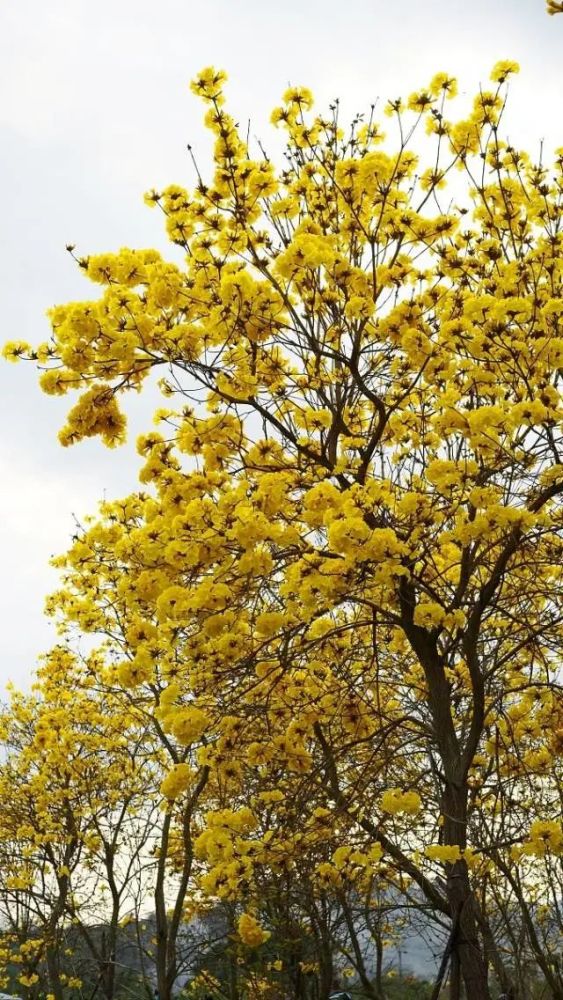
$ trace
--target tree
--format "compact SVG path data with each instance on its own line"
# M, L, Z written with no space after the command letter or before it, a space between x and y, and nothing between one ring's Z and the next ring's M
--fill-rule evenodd
M67 648L55 647L39 671L33 693L27 697L14 692L2 716L3 757L0 769L1 833L4 858L0 899L5 925L20 953L11 949L6 961L23 963L19 982L28 989L36 985L60 1000L67 984L78 987L85 971L107 1000L113 1000L121 978L115 957L123 918L137 878L139 855L149 842L156 808L146 809L146 802L156 798L146 761L147 733L121 698L101 694Z
M61 1000L69 989L79 989L82 984L109 1000L114 1000L131 969L118 956L125 949L140 966L147 996L152 996L154 979L161 982L161 997L168 997L188 959L179 934L191 872L191 855L178 849L179 838L189 846L196 792L181 807L173 808L173 798L164 798L159 788L171 764L146 705L134 704L123 689L104 682L102 662L97 652L81 661L60 645L52 650L37 675L33 694L25 697L15 691L2 716L3 761L0 767L1 839L3 859L0 886L0 910L4 926L3 968L20 966L18 981L34 997L42 990ZM154 941L150 944L143 927L154 912Z
M506 60L493 69L491 90L480 90L467 117L453 122L445 115L456 81L442 73L407 99L387 103L397 139L388 147L373 111L343 128L337 101L326 115L312 116L310 91L292 86L272 119L287 132L286 166L278 172L261 147L253 153L224 106L224 74L209 67L191 85L207 106L206 123L214 135L214 175L190 192L176 185L146 197L164 212L169 237L185 254L184 264L167 263L156 251L131 251L77 258L86 275L104 288L99 299L52 309L52 340L35 350L15 342L4 353L38 360L45 392L80 391L60 436L64 446L97 434L112 447L126 435L119 397L164 368L161 388L172 404L157 413L163 431L147 433L139 443L147 492L106 507L61 562L65 583L52 608L66 620L107 637L110 658L135 645L117 670L125 687L160 686L158 715L164 735L187 746L220 789L240 792L257 768L270 795L309 787L309 808L327 808L345 849L362 843L366 868L382 850L400 881L416 885L434 911L449 920L450 996L490 997L488 966L493 963L509 994L517 992L478 894L481 866L519 865L523 856L561 853L563 834L553 815L559 785L546 778L538 804L524 807L521 788L537 773L537 754L559 775L561 752L548 733L560 713L562 506L562 152L549 169L501 138L506 82L518 66ZM268 810L251 812L210 811L202 851L209 869L203 883L212 894L248 894L256 871L297 850L281 827L262 828ZM514 807L496 823L494 803L517 770ZM422 126L428 134L420 160L410 146Z

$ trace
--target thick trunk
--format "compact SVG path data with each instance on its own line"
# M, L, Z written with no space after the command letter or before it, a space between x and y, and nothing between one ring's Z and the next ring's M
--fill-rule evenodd
M449 992L450 1000L461 1000L461 970L458 952L454 950L451 961L450 980L450 987Z
M478 907L470 883L466 861L462 858L447 866L447 896L455 933L452 950L452 972L453 988L457 990L456 981L458 967L465 987L466 995L472 1000L491 1000L488 984L487 966L484 956L484 951L478 932ZM463 850L466 846L467 802L467 788L447 783L443 797L444 833L444 845L456 846Z

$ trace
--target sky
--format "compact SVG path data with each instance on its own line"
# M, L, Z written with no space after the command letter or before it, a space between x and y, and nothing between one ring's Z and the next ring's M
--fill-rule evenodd
M268 115L289 83L309 85L321 107L338 95L350 116L378 99L407 95L441 69L458 75L461 93L473 94L499 58L517 59L522 71L513 84L506 121L511 142L531 151L563 145L560 95L563 91L563 17L548 18L541 0L273 0L2 0L0 7L0 281L1 339L40 342L49 336L45 311L54 304L96 295L63 248L73 242L83 255L129 246L166 248L159 214L142 205L143 191L173 182L192 185L193 173L185 146L190 142L203 165L209 155L209 141L201 121L201 105L188 90L188 82L205 64L220 66L229 72L229 109L271 148L277 145ZM0 365L0 696L7 680L28 687L39 654L56 641L52 626L43 616L44 598L58 583L48 558L66 549L77 522L103 498L123 495L135 489L139 462L135 449L135 436L151 423L151 403L141 395L129 403L130 431L128 445L111 452L95 441L62 450L56 438L70 400L42 396L31 365Z

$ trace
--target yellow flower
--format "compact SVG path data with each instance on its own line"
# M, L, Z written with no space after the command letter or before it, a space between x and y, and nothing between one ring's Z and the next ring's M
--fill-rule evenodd
M270 612L264 612L258 615L256 621L256 627L258 632L263 636L270 637L277 633L281 628L286 620L286 616L283 612L272 611Z
M443 93L450 99L455 97L458 91L457 80L445 73L441 72L436 74L431 80L429 86L429 90L432 95L436 97Z
M39 981L39 977L37 973L25 974L22 973L18 978L18 980L23 986L30 987Z
M432 628L441 624L446 617L446 613L443 607L436 602L428 601L420 601L417 605L414 612L413 619L416 624L426 628Z
M254 916L248 913L242 913L237 922L237 926L238 934L242 942L249 947L257 947L270 938L271 932L264 930Z
M435 844L425 847L425 854L429 859L449 863L454 863L462 857L461 848L457 845L443 845Z
M554 821L546 821L537 819L531 825L529 835L530 840L526 842L521 846L525 853L534 854L542 856L548 851L557 854L563 853L563 827L560 822Z
M301 109L308 110L313 106L313 96L311 91L305 87L290 87L284 92L282 100L285 104L296 105Z
M193 774L192 769L189 764L185 763L176 763L163 780L160 787L161 794L169 800L173 800L179 797L189 786Z
M23 341L11 341L4 344L1 351L2 357L11 362L17 362L24 355L30 355L32 352L30 345Z
M222 88L227 79L227 74L222 70L218 70L211 66L202 69L194 79L190 82L190 88L196 95L209 102L213 102L222 103Z
M399 788L393 788L385 791L382 795L380 801L380 807L382 811L392 814L405 813L411 815L415 815L421 810L421 800L419 794L413 791L402 792Z
M504 83L509 75L519 73L520 67L516 61L510 60L501 60L496 63L491 71L490 78L493 82Z
M196 706L189 705L174 711L171 717L171 730L178 741L185 745L189 745L200 740L210 723L210 719L208 713Z

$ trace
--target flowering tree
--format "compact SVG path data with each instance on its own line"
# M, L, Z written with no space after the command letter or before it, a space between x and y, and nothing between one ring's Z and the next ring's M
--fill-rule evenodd
M74 656L60 646L52 651L41 671L33 693L24 697L15 691L1 716L2 762L0 769L0 840L2 844L2 867L0 899L5 950L2 959L4 977L10 966L19 970L17 987L33 998L44 987L55 1000L62 1000L66 990L81 987L80 962L70 946L71 928L86 947L101 993L109 1000L113 999L119 978L114 959L121 921L136 872L139 852L148 839L140 808L150 789L146 769L139 768L139 742L146 743L146 733L133 727L130 713L124 714L122 698L100 697L89 687L80 688L72 681L76 672ZM103 938L94 938L91 925L106 923Z
M78 258L79 267L103 289L99 298L52 309L52 339L35 350L12 342L4 354L38 360L46 393L79 392L60 437L64 446L97 434L112 447L126 436L120 397L158 371L169 405L156 414L162 426L139 440L147 491L105 508L60 561L64 583L51 608L69 625L105 636L104 658L126 690L151 691L164 739L187 748L218 794L195 849L207 869L200 885L214 897L247 898L259 870L286 864L319 842L313 824L327 815L341 842L317 874L336 883L351 864L373 875L384 856L397 885L413 888L448 922L452 996L490 997L487 964L492 963L507 993L518 996L478 891L485 878L562 852L563 831L554 817L559 794L561 745L551 733L561 720L560 656L563 462L561 376L563 365L562 224L563 150L549 169L502 139L501 118L513 62L500 62L464 117L454 120L446 112L457 82L443 73L408 98L386 105L393 133L388 143L372 111L344 127L338 103L315 117L309 90L290 87L271 119L286 132L286 164L279 171L261 148L253 152L224 107L224 73L206 68L191 86L207 105L205 121L214 136L214 174L190 191L175 185L146 197L163 212L170 240L185 254L179 265L148 249ZM181 802L193 780L193 764L179 760L166 782L170 800ZM302 804L302 830L285 830L286 803L295 795ZM259 773L263 788L247 808L229 807ZM240 932L259 935L250 910ZM554 997L563 994L546 969Z
M138 961L147 996L152 995L154 981L160 983L161 996L169 999L178 979L193 959L194 943L180 938L182 924L196 909L186 904L194 856L190 848L195 807L205 784L205 768L191 770L168 754L145 699L132 699L124 688L106 683L98 654L81 660L59 645L51 651L38 673L32 696L14 693L0 717L2 752L0 768L0 843L3 847L0 880L0 914L3 932L0 955L3 985L8 985L10 970L17 969L17 988L32 1000L47 993L58 1000L87 983L108 1000L114 1000L131 970L117 956L124 950ZM185 779L183 803L174 806L174 774L191 772L191 795ZM149 918L154 926L154 941L143 931Z

